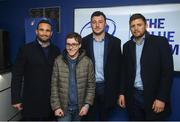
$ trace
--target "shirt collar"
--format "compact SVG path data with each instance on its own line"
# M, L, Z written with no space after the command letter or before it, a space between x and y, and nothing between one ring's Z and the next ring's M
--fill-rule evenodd
M142 45L143 44L145 39L145 35L144 35L139 39L141 40L137 41L136 40L134 37L133 40L137 45Z
M50 42L42 43L44 42L42 42L38 39L37 38L38 43L42 46L40 47L44 47L44 48L49 46L50 44Z
M101 41L97 41L93 36L93 40L96 42L101 42L105 41L104 37Z
M105 39L105 37L102 37L101 41L97 41L94 35L93 36L93 40L97 42L103 42Z

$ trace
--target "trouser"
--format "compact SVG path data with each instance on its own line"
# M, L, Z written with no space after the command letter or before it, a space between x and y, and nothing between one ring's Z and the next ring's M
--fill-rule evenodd
M105 86L104 83L96 83L96 90L94 102L93 106L91 106L87 115L88 116L86 116L82 119L88 121L98 120L102 121L104 120L108 120L108 118L109 110L105 108L105 98L104 100L105 96L104 90Z
M57 117L57 120L60 121L80 121L81 117L79 115L79 110L77 109L74 110L68 109L67 112L65 112L63 117Z
M130 116L130 120L145 120L146 115L145 114L144 100L143 95L143 90L140 90L134 89L133 101L132 108Z

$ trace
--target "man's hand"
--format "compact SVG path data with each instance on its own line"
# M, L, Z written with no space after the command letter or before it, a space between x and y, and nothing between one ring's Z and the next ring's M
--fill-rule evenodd
M18 103L11 106L13 106L13 107L20 111L21 110L23 109L22 103Z
M85 104L87 105L84 105L81 109L79 113L79 116L82 116L87 115L89 108L89 104Z
M153 109L155 113L159 113L164 111L165 104L166 103L160 100L156 99L153 104L152 106L152 110Z
M55 116L63 117L64 115L64 113L62 109L61 108L57 108L59 109L55 110L54 115L55 113Z
M121 106L119 107L125 108L126 106L125 102L125 98L124 95L119 95L118 104Z

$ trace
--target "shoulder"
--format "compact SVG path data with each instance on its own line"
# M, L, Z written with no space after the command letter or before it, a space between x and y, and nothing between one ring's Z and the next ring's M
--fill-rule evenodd
M92 62L91 60L86 54L85 50L82 49L81 51L82 51L80 58L80 60L83 60L81 61L88 64Z
M161 45L166 44L168 44L168 39L165 37L153 35L150 35L146 38L149 40L154 43Z
M105 36L107 39L115 41L120 41L118 42L122 41L118 38L114 36L109 34L110 33L106 33Z
M82 38L83 41L87 41L92 39L93 38L93 34L92 33Z
M93 34L91 33L82 38L85 39L93 37Z
M19 49L23 51L28 51L29 50L34 51L31 49L34 49L36 44L34 41L29 43L28 43L24 45Z
M57 65L59 65L63 66L65 62L62 55L60 55L62 54L58 55L55 59L54 63Z
M60 61L64 58L63 57L62 55L58 55L55 59L55 61Z
M123 44L123 50L127 49L132 45L135 43L131 40L129 40Z
M166 38L162 36L150 35L148 35L147 38L154 39L165 40Z
M83 58L85 61L90 62L91 60L86 54Z

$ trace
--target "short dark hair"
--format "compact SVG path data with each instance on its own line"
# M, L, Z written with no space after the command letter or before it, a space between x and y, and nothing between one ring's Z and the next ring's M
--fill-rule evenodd
M37 29L38 29L40 24L43 23L49 24L51 27L52 29L52 22L51 24L50 20L46 19L43 19L39 21L37 25Z
M130 25L132 21L136 19L142 19L146 25L146 20L144 16L143 15L139 13L134 13L136 14L131 15L129 22Z
M93 17L96 16L101 16L101 14L104 18L106 22L106 17L104 13L100 11L96 11L94 12L93 12L91 16L91 21Z
M81 35L75 32L74 32L67 34L66 38L65 38L67 42L67 39L72 38L74 38L76 42L77 41L80 45L82 40L82 39Z

